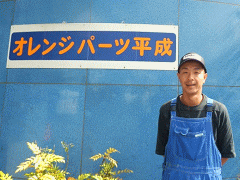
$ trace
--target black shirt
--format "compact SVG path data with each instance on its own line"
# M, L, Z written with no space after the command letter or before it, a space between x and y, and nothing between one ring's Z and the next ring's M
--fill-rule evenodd
M213 127L213 132L216 145L221 154L223 158L232 158L236 156L234 146L232 131L229 115L227 110L225 106L221 103L213 100L212 123ZM165 147L167 143L168 139L170 123L171 111L170 109L171 101L169 101L160 107L160 112L158 126L158 132L156 150L156 154L160 155L164 155L165 151ZM177 117L194 118L199 118L206 117L207 111L207 96L203 95L203 100L199 105L192 107L187 106L183 104L180 100L180 96L177 97L176 111Z

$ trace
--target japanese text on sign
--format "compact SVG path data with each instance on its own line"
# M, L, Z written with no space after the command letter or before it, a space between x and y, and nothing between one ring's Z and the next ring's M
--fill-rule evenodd
M55 61L53 60L62 61L97 61L112 62L167 62L176 62L177 52L177 37L175 33L149 32L121 31L75 31L47 31L13 32L11 36L9 55L8 61L11 61L11 63L25 61Z

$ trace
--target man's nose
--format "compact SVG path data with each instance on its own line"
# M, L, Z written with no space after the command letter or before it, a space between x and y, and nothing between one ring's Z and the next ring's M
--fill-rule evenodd
M190 72L188 75L188 79L191 80L192 80L194 76L193 77L193 73Z

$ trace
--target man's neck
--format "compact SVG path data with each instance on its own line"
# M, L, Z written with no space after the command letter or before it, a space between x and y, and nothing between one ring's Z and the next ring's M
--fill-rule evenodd
M202 101L203 99L203 95L201 94L193 95L191 96L183 94L183 95L180 96L180 98L181 102L187 106L193 106L191 107L199 105Z

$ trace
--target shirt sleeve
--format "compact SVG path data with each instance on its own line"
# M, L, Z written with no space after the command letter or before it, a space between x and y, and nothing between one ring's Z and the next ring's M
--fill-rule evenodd
M161 107L159 116L158 125L157 143L156 146L156 154L160 155L164 155L165 153L165 147L167 143L168 139L169 132L170 116L168 118L168 112L166 106L166 105Z
M218 117L219 118L219 122L217 130L217 141L216 143L219 150L223 158L232 158L236 157L236 155L234 145L233 136L232 131L231 124L228 112L226 107L222 104L221 105L219 108Z

